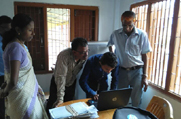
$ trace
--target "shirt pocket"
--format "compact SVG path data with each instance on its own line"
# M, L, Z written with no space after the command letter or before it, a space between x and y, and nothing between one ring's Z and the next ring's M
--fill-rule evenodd
M132 45L134 44L130 45L130 50L129 51L131 55L135 56L139 56L140 54L140 50L139 45Z

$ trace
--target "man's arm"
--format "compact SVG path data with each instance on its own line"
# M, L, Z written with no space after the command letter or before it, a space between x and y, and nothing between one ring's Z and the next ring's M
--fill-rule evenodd
M109 51L112 52L113 52L113 47L111 46L109 46Z
M55 107L62 103L63 103L64 96L65 92L66 79L67 71L68 71L68 67L66 62L67 60L65 58L60 55L61 56L58 56L56 64L54 73L55 81L55 82L57 86L57 99L53 106Z
M148 77L147 72L147 53L152 51L152 49L149 41L148 36L146 32L143 32L142 35L142 39L143 43L142 50L141 55L142 53L142 60L144 63L143 71L142 80L142 88L144 85L144 91L146 92L148 85L148 83L146 79Z
M82 74L80 78L79 83L81 87L84 91L85 93L93 95L93 96L97 94L94 90L92 90L88 84L88 81L91 70L91 65L92 65L90 60L88 59L86 63Z
M111 90L115 90L117 87L118 82L119 70L119 60L117 59L118 62L116 67L112 70L111 76L112 76L111 86Z
M111 34L110 39L108 42L107 47L109 48L109 52L113 52L113 47L112 47L114 44L114 40L113 42L114 36L115 35Z
M148 87L148 83L146 78L148 77L147 72L147 54L142 54L142 59L144 63L143 71L142 80L142 88L144 85L144 90L146 93L146 91Z

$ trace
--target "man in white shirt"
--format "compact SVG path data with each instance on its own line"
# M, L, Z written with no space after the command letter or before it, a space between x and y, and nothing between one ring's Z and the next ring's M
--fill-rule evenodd
M123 88L131 86L133 88L131 96L132 101L132 105L136 107L140 106L141 102L142 93L142 89L144 86L144 91L146 92L148 84L146 79L148 75L147 74L147 53L151 51L152 51L148 38L147 33L142 30L135 27L134 25L136 20L135 19L135 13L131 11L126 11L121 15L121 20L123 28L114 31L111 36L107 46L108 46L110 51L113 52L112 46L115 45L115 53L119 59L120 63L119 78L118 88Z
M73 100L73 99L75 92L76 76L82 68L83 66L83 64L88 57L88 44L86 40L82 38L76 38L72 41L71 48L68 48L60 52L57 58L57 59L53 76L51 80L50 91L50 96L47 105L47 110L56 107L64 102L68 101Z

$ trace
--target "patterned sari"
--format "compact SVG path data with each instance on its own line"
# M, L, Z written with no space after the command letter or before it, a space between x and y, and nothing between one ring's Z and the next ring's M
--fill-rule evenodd
M19 69L19 78L16 87L11 90L6 98L5 104L6 110L6 118L11 119L48 119L45 109L44 105L45 103L44 93L43 92L37 81L32 64L31 56L30 55L28 51L27 54L29 61L27 65ZM10 73L6 71L5 72L5 81L8 83L10 79Z

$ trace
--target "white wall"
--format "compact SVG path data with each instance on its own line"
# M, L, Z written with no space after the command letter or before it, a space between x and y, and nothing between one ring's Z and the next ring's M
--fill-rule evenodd
M114 11L115 7L114 6L115 0L16 0L16 3L17 1L21 2L25 2L23 1L30 2L45 3L62 4L75 5L92 6L98 6L99 8L99 24L98 37L99 41L107 41L110 35L113 30L114 22ZM14 13L14 2L15 0L0 0L0 15L7 15L11 17L13 17ZM120 0L116 0L118 1Z

